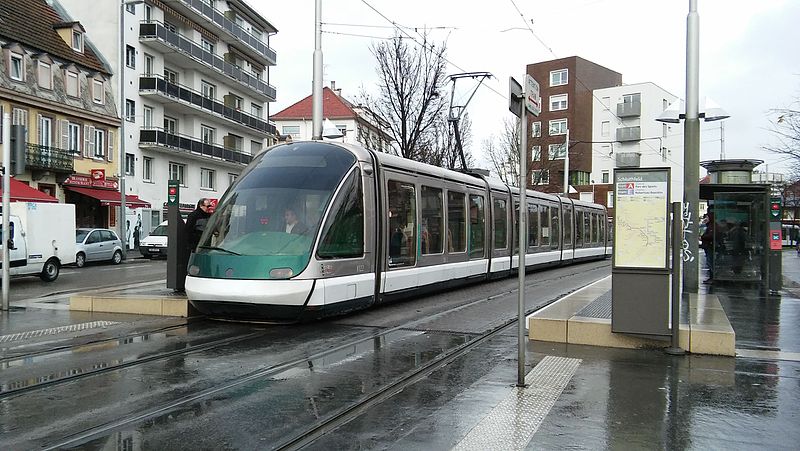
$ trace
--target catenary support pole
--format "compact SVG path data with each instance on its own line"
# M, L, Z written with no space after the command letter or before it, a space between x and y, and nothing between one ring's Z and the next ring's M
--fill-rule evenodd
M564 171L563 192L565 196L569 196L569 163L570 165L569 156L569 129L566 130L565 146Z
M9 292L10 286L9 282L10 272L10 251L8 246L10 230L10 185L11 139L11 115L7 112L2 115L2 140L3 148L2 153L3 163L2 186L3 190L2 195L2 236L4 240L2 244L2 311L7 312L9 309Z
M682 218L682 206L681 202L672 202L672 221L671 244L672 257L671 259L672 267L671 290L671 343L670 347L664 349L665 353L672 355L684 355L685 351L679 346L680 324L681 274L682 250L683 229Z
M526 194L527 178L527 110L523 105L520 126L520 164L519 181L520 195L518 248L519 261L518 280L519 284L518 313L518 372L517 387L525 387L525 361L526 351L525 332L526 328L525 319L525 261L527 230L526 224L527 208Z
M122 255L124 260L127 254L126 213L127 208L126 203L125 172L126 139L125 124L127 120L126 101L125 91L126 49L125 32L126 2L122 0L120 4L119 18L120 22L120 45L119 50L120 54L118 75L119 79L119 108L121 119L119 129L120 149L120 153L118 157L119 171L118 181L120 192L120 203L119 214L117 219L118 225L118 234L121 241Z
M686 107L684 137L684 202L686 211L683 215L684 225L683 240L689 243L689 259L685 262L683 276L683 288L685 292L697 293L699 285L698 281L699 245L698 241L699 197L699 149L700 145L699 94L699 16L697 12L697 0L690 0L690 10L687 16L686 80Z
M313 55L313 76L312 99L312 140L322 140L323 120L323 56L321 48L321 25L322 15L321 11L322 5L322 0L316 0L315 5L315 49Z

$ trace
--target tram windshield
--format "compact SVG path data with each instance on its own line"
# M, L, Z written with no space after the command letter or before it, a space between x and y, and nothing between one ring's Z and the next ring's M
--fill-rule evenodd
M315 142L300 142L276 147L263 153L254 160L223 198L210 219L202 237L198 249L198 253L220 253L234 255L294 257L295 262L307 262L324 212L336 188L357 159L351 153L335 145Z

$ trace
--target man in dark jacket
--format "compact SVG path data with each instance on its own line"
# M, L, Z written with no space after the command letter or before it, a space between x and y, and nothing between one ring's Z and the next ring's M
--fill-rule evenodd
M198 201L196 209L189 214L185 225L186 245L190 252L194 251L199 243L202 233L211 214L209 210L211 203L208 198L202 198Z

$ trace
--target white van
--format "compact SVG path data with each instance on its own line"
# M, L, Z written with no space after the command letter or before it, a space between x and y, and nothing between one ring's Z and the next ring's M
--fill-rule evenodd
M167 221L165 221L160 224L146 237L140 241L139 250L143 257L150 259L167 256L167 248L168 238Z
M26 275L38 275L44 281L51 282L57 279L61 266L76 262L75 223L75 208L74 204L23 202L12 202L10 206L9 220L10 226L8 241L0 238L0 248L8 242L9 246L10 263L9 272L11 276Z

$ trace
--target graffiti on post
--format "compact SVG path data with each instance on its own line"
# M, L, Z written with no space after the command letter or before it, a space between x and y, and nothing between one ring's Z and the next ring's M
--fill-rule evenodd
M692 213L689 207L689 203L684 203L683 206L682 220L683 228L682 254L683 262L690 262L694 261L695 257L692 253L689 240L691 237L692 232L691 227L692 223Z

